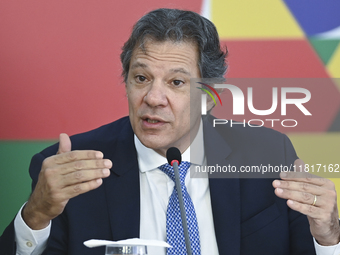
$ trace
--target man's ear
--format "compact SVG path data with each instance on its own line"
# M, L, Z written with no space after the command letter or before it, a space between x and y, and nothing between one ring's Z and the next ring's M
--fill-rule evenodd
M210 96L207 96L207 112L208 112L215 106L215 102L213 100ZM221 95L221 93L222 93L224 89L222 88L218 89L215 89L218 94ZM215 94L214 92L213 95L217 104L219 104L219 100Z
M125 95L128 100L128 97L127 86L125 82Z
M209 112L215 105L214 101L213 100L210 96L207 96L207 112Z

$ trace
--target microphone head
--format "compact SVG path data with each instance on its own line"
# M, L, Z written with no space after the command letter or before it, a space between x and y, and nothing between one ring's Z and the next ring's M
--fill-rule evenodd
M180 165L181 161L181 154L178 148L174 147L172 147L167 150L166 155L168 163L172 166L172 162L173 160L177 160L178 161L178 165Z

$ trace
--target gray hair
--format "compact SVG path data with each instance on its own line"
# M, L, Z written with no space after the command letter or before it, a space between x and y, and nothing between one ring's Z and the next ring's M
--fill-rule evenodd
M137 46L144 50L144 44L147 39L151 39L160 42L168 41L179 42L186 41L196 43L199 52L198 67L202 78L222 78L226 72L227 66L225 59L228 53L226 48L224 52L220 46L219 37L216 28L212 22L205 18L194 12L175 9L168 9L162 8L150 12L142 17L134 26L131 36L122 48L122 52L120 56L123 68L122 76L124 77L124 81L127 82L128 72L133 51Z

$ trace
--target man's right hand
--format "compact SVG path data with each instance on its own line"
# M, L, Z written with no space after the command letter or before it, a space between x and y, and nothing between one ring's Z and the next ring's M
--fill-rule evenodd
M102 184L102 179L111 175L109 170L112 166L112 162L107 159L103 159L103 153L99 151L87 150L71 151L71 142L68 134L60 134L59 141L59 149L57 154L48 158L43 161L42 167L37 184L22 212L22 216L27 225L34 230L38 230L47 227L50 221L62 213L69 199L97 188Z

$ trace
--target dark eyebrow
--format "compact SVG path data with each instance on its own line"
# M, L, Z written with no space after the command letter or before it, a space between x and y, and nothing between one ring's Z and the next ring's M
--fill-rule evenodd
M138 62L137 62L133 64L132 64L130 69L141 68L147 69L149 67L146 64ZM178 73L182 73L187 75L190 76L191 76L190 72L187 71L183 68L176 68L174 69L170 69L170 72Z
M179 68L175 69L171 69L170 71L176 73L180 72L181 73L185 74L189 76L191 76L190 72L187 71L183 68Z

